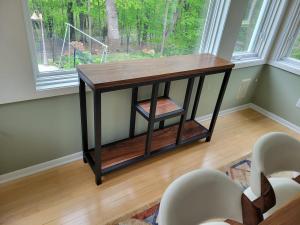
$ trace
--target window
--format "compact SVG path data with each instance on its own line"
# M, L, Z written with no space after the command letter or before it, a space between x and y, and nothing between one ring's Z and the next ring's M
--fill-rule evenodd
M275 47L275 50L271 59L270 64L286 70L293 73L300 75L300 16L299 18L300 12L300 1L293 1L290 5L289 13L286 17L283 25L280 34L278 42Z
M135 0L57 0L48 1L42 0L28 0L27 13L30 26L34 61L37 68L37 84L41 86L45 84L58 84L65 79L74 80L75 69L77 64L101 63L126 60L188 54L199 52L200 45L208 11L210 0L149 0L145 1ZM51 78L55 78L53 82Z
M275 35L278 28L282 12L283 12L287 1L254 0L249 0L248 4L241 26L235 46L233 55L232 59L237 62L239 61L244 62L251 60L259 60L264 61L268 52Z
M255 31L258 27L260 22L259 17L260 13L263 12L263 0L253 0L248 2L248 5L245 14L244 18L243 18L241 27L238 36L235 46L234 51L235 53L244 52L253 52L252 46L250 46L250 44L251 40L255 39L257 31Z

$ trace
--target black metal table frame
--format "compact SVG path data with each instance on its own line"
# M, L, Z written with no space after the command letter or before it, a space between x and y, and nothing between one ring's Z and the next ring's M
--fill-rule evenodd
M93 92L94 104L94 123L95 155L93 160L90 154L91 149L88 148L87 114L86 103L86 89L85 82L79 74L79 86L80 106L81 118L82 140L83 158L84 162L89 164L95 175L97 185L102 184L102 176L112 171L116 170L158 154L171 150L179 146L201 139L206 138L206 142L210 141L212 136L221 105L230 76L232 69L226 69L203 74L192 74L185 77L184 78L180 77L173 79L164 79L153 82L144 82L137 84L133 84L123 85L119 87L96 89L91 88ZM148 125L147 136L145 146L145 152L144 156L138 157L118 164L102 170L101 163L101 148L105 146L101 145L101 93L117 90L126 89L132 87L131 112L130 121L129 138L135 137L135 129L136 111L138 111L144 118L148 120ZM184 143L181 139L183 127L186 120L195 78L199 77L194 103L191 115L191 120L195 119L205 77L211 74L224 73L224 76L210 123L207 135L197 137ZM188 79L188 81L182 110L169 113L161 117L155 117L156 106L157 102L159 85L161 83L165 83L164 92L163 97L169 97L170 85L171 81L180 80L182 79ZM181 115L175 145L162 148L158 151L150 154L152 136L155 122L159 122L159 129L163 129L165 127L164 122L166 119ZM137 107L138 88L149 84L152 85L152 90L150 108L149 114ZM118 141L110 144L118 143Z

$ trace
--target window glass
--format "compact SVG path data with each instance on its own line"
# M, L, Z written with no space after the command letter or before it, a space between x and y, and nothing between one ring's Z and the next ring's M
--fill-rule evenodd
M40 73L59 71L73 70L79 64L112 62L114 61L188 54L198 52L210 0L46 0L28 0L31 22L33 30L33 36L38 65Z
M242 23L235 46L234 51L235 53L240 52L251 52L251 48L250 50L249 48L252 37L253 39L257 33L256 34L255 29L256 25L261 21L258 21L262 8L264 0L249 0L248 4Z
M296 58L294 59L300 60L300 32L299 32L296 40L292 48L292 51L290 57L292 58Z

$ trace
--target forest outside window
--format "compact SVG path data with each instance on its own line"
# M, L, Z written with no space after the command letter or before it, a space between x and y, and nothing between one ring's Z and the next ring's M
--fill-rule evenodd
M190 54L199 51L200 44L207 14L210 0L91 0L28 0L28 5L34 50L35 63L32 63L38 67L38 74L42 83L45 82L45 77L63 75L74 73L77 64L101 63L146 58L154 58L166 56Z

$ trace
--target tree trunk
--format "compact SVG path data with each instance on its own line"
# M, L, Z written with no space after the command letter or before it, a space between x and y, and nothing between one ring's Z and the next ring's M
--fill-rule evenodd
M91 11L91 0L88 0L88 33L91 37L92 35L92 19L90 9ZM89 47L91 54L92 52L92 41L89 37L89 43L88 41L89 45Z
M55 59L54 44L53 25L53 17L51 17L53 16L49 17L47 22L48 26L47 25L48 29L48 32L49 40L51 40L51 44L52 58L54 63Z
M87 17L85 14L80 11L79 16L79 29L84 32L85 32L86 25L86 21ZM83 7L83 5L82 0L76 0L77 6L82 7ZM82 42L86 42L86 39L84 35L82 34L80 34L80 41Z
M118 16L116 7L115 2L115 0L106 0L106 8L107 22L107 26L108 32L107 30L108 37L108 41L110 49L110 51L120 51L120 37L118 23Z
M99 30L99 38L101 35L101 11L100 0L97 0L98 12L98 29L96 30ZM97 34L98 36L98 33Z
M68 23L74 26L74 22L73 7L73 3L72 1L68 1L67 6L67 13ZM70 31L70 37L71 41L74 41L75 39L75 32L73 28L71 28Z
M130 33L127 33L126 44L126 49L127 55L129 53L129 49L130 39Z
M160 54L163 55L164 51L165 42L167 31L167 24L168 16L169 4L169 0L166 0L165 12L164 17L163 26L163 30L162 41Z
M168 37L170 33L173 33L176 27L178 20L179 20L182 6L183 0L179 0L177 4L176 10L174 11L171 23L169 28L166 33L166 37Z
M143 27L142 42L143 47L147 45L148 36L148 32L149 24L148 26L149 16L147 12L146 11L146 15L147 21L145 22L144 20Z
M141 46L141 25L140 18L137 14L136 19L137 23L136 21L137 32L137 36L138 46Z

